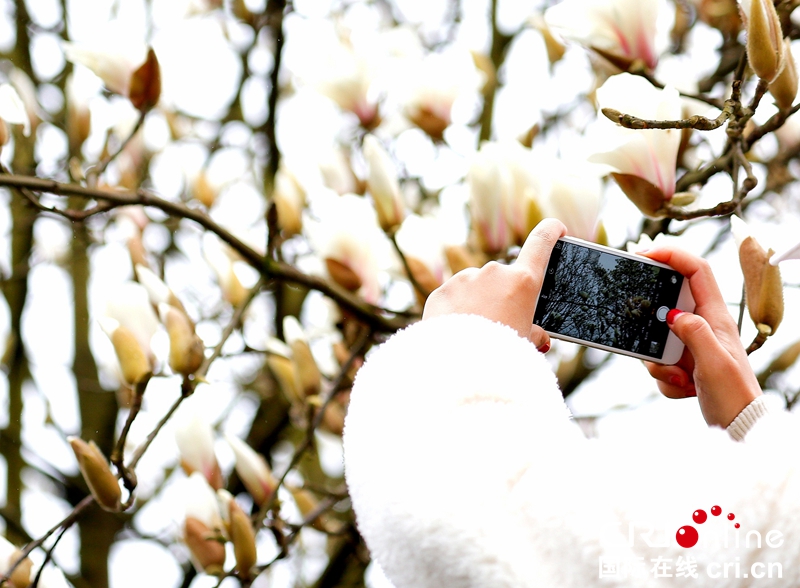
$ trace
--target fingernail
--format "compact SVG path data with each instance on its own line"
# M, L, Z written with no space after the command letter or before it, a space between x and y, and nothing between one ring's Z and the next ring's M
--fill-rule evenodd
M684 312L680 310L676 309L671 309L667 314L666 321L668 325L673 325L674 323L680 315L684 314Z
M692 390L686 393L686 397L688 398L697 396L697 392L696 389L692 389Z
M549 342L548 342L537 348L537 350L541 353L547 353L550 349L551 346Z
M683 379L679 376L673 376L669 378L669 383L672 385L679 387L683 387L685 384Z
M650 249L648 248L643 248L645 249L641 249L635 252L638 254L644 254L650 251Z

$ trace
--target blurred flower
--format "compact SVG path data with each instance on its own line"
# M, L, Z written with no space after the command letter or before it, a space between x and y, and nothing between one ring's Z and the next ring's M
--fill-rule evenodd
M784 312L783 286L779 268L775 265L770 264L770 258L774 253L771 249L766 252L751 234L749 228L745 222L735 215L731 219L731 230L736 241L744 280L747 306L751 318L761 334L768 336L775 332L782 320Z
M736 0L691 0L701 21L729 36L735 34L740 28L742 24Z
M195 414L192 418L185 421L176 429L175 435L176 443L180 452L180 463L187 475L191 476L194 472L198 472L203 476L210 486L216 490L220 489L223 483L221 471L214 450L214 438L212 429L208 422Z
M121 490L116 476L111 472L109 463L93 440L88 443L77 437L72 436L67 438L77 459L80 470L95 500L103 509L113 512L118 511L121 505Z
M548 56L548 62L552 65L561 60L566 52L566 48L563 43L558 40L553 34L543 16L539 14L535 14L529 18L528 23L535 29L539 31L542 36Z
M65 85L65 89L67 105L67 118L66 125L70 148L70 152L76 154L80 153L82 146L91 133L91 114L88 103L88 98L80 93L76 83L74 74L70 74Z
M189 549L193 562L198 569L210 574L218 574L223 572L225 560L224 527L216 495L201 473L195 471L186 482L183 498L186 505L183 533L183 539Z
M770 259L770 263L773 265L777 265L781 262L794 259L800 259L800 241L794 245L784 250L774 254Z
M216 275L218 283L222 291L223 298L234 307L238 307L243 302L247 295L247 291L234 271L234 257L228 246L220 241L217 236L207 232L203 236L203 252L206 260Z
M667 235L659 232L653 240L646 233L642 233L639 238L638 242L628 241L626 245L626 250L630 253L639 253L656 247L671 244L669 243L676 244L680 241L679 237L672 235Z
M798 90L798 75L796 63L791 50L791 43L789 37L784 40L783 51L783 56L784 66L782 70L775 79L769 86L769 91L773 96L779 108L786 110L791 108L797 96Z
M276 488L277 483L264 457L256 452L245 442L235 436L225 435L226 439L235 455L235 469L243 484L252 497L255 503L261 506L271 497Z
M452 48L444 53L431 53L419 60L407 60L404 67L408 75L402 89L405 96L402 100L406 117L434 140L441 141L445 130L451 123L452 106L458 97L479 90L487 76L479 71L471 54L466 49Z
M272 337L267 340L267 352L266 363L277 382L286 399L293 405L300 405L302 402L298 372L294 363L292 349L285 343L276 338Z
M143 112L148 111L158 103L161 91L161 77L159 64L153 49L149 48L143 61L131 57L131 53L119 52L113 45L104 47L99 44L94 47L63 41L62 45L66 59L74 63L83 65L100 77L109 91L129 98L134 107Z
M0 85L0 146L5 145L9 139L9 133L6 123L23 125L23 134L26 136L30 135L31 127L30 119L24 104L18 93L11 84L5 83Z
M204 205L208 210L212 207L219 193L219 186L214 185L209 179L206 170L202 170L198 172L190 183L190 189L192 197Z
M389 155L376 137L370 133L364 137L363 150L368 169L367 185L374 202L379 222L384 231L389 232L402 222L405 211L405 207L400 190L395 166Z
M553 29L569 39L574 40L594 50L624 71L639 59L648 69L654 69L658 60L655 47L656 25L659 15L659 0L565 0L545 11L545 21Z
M185 377L195 373L200 367L204 359L204 346L202 341L195 332L194 324L183 310L162 302L158 307L161 319L167 330L170 343L169 364L171 369L177 374L181 374Z
M125 282L117 287L109 296L106 304L105 315L115 321L134 336L151 367L155 362L150 346L152 337L158 329L159 323L149 299L148 291L141 285L134 282ZM107 322L107 332L113 332L116 326Z
M309 237L318 256L324 261L329 277L342 287L360 294L367 302L376 303L380 295L380 289L378 281L378 260L387 255L388 241L378 225L375 210L367 199L350 194L339 196L329 193L317 193L315 197L315 211L317 219L308 218L305 223Z
M364 128L373 129L380 123L378 104L370 92L373 81L373 76L365 56L356 52L347 33L339 32L337 39L324 35L317 38L315 71L309 75L311 84L318 92L334 101L341 109L355 114Z
M663 130L636 130L624 128L600 115L597 128L604 143L611 143L612 148L595 154L588 159L592 162L606 164L616 171L612 175L628 198L647 216L658 216L665 202L669 201L674 193L677 155L681 139L681 132L675 129ZM597 99L601 108L609 108L644 119L674 120L682 117L682 104L678 91L669 87L659 91L643 78L625 73L609 78L597 91Z
M305 206L305 191L293 173L288 170L282 161L275 177L273 199L277 210L278 220L278 225L284 236L289 237L300 233L302 228L302 212Z
M321 374L310 348L305 333L296 317L289 315L284 318L283 325L285 341L292 351L292 359L296 373L296 381L304 397L319 394L321 386Z
M132 332L117 321L109 317L101 317L98 321L102 329L112 342L119 364L123 380L130 386L135 386L146 383L152 373L152 367L148 356L148 352Z
M219 500L226 515L226 523L229 537L232 542L237 571L240 577L244 579L250 577L250 570L257 562L257 551L254 531L251 519L244 512L230 493L221 489L218 493Z
M429 216L423 217L415 215L409 215L405 220L395 236L400 249L404 254L414 277L418 284L429 294L444 282L446 261L443 243L441 238L442 228L440 220Z
M340 195L348 193L362 193L363 191L359 185L359 182L352 170L349 158L343 149L339 148L334 148L329 153L329 155L318 163L324 185Z
M14 570L10 575L9 582L11 588L26 588L31 584L33 568L32 561L26 557ZM0 535L0 575L5 575L13 564L17 561L22 552L4 537Z
M168 286L151 270L147 267L141 264L134 265L135 274L139 282L146 290L151 304L156 307L161 304L167 304L184 311L184 306Z
M511 244L521 244L543 216L541 208L542 183L533 170L534 161L530 151L515 141L484 142L473 158L467 174L467 180L470 191L470 210L473 228L483 251L489 254L495 254L506 249Z
M757 75L768 82L773 82L784 67L784 49L781 25L772 0L740 0L740 5L742 16L747 32L747 52L749 64Z
M577 160L550 159L544 162L539 161L540 174L547 179L543 207L546 215L560 220L565 224L569 235L590 241L596 241L601 234L600 215L602 196L601 167Z

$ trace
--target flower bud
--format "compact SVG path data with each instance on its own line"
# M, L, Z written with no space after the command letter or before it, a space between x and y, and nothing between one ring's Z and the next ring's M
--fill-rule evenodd
M370 134L364 137L363 150L368 168L367 186L373 199L381 228L388 232L400 225L403 219L405 208L401 195L395 167L388 154L375 136Z
M219 191L209 180L205 170L201 170L195 177L191 184L191 194L193 198L201 203L208 209L212 207L218 195Z
M788 36L784 41L783 57L784 61L784 66L781 72L769 86L769 90L775 99L777 106L784 110L791 108L797 96L798 90L798 76L796 64L791 51L790 40Z
M749 62L756 75L768 82L772 82L780 72L783 66L784 49L781 25L772 0L740 0L740 4L747 31L747 43L746 47Z
M277 382L286 399L293 405L301 403L300 388L298 374L292 356L292 351L290 347L278 339L270 338L267 344L267 354L266 363Z
M159 306L159 314L168 332L170 343L169 366L175 373L187 376L195 373L200 367L204 359L204 348L202 340L196 334L192 322L184 312L162 302Z
M464 269L472 267L482 267L482 262L478 258L463 245L451 245L445 247L444 252L452 274L455 274Z
M358 274L345 264L333 258L326 258L325 262L328 273L335 282L347 290L354 292L358 291L362 285L362 281Z
M112 512L119 511L121 504L121 492L117 478L111 471L108 462L93 440L88 443L77 437L72 436L67 438L77 459L82 475L97 503L104 509Z
M284 236L289 237L300 233L302 229L302 212L305 206L306 198L305 191L296 178L282 163L275 176L273 198L277 210L278 224Z
M241 578L248 578L252 567L257 563L257 553L254 530L250 519L243 511L236 501L231 498L228 502L228 532L233 545L236 567Z
M761 334L768 336L774 334L782 320L784 312L783 287L779 268L769 263L770 256L774 253L771 249L766 252L750 233L745 223L735 215L731 219L731 227L738 245L739 258L744 278L746 300L750 316Z
M215 537L211 530L201 521L188 515L184 522L184 540L198 566L208 574L217 575L223 572L225 557L225 545Z
M128 96L133 106L142 112L146 112L153 108L158 102L161 94L161 77L159 64L153 49L149 48L145 62L132 73L129 84Z
M118 321L107 317L98 319L101 327L111 340L121 368L123 378L128 384L135 386L149 379L151 373L151 367L146 354L135 335L128 329L120 325Z
M175 437L180 453L180 462L182 468L188 476L198 471L205 479L211 487L218 491L223 485L222 474L214 450L214 441L213 432L209 423L195 414L192 418L176 429Z
M612 172L611 175L625 195L631 200L644 215L653 218L659 218L663 216L664 212L664 206L668 199L660 189L643 178L630 174L616 173Z
M150 302L157 307L162 304L166 304L185 312L184 306L168 286L148 267L138 263L135 267L136 276L139 282L147 291Z
M319 505L319 501L309 491L302 488L288 487L294 499L298 509L303 517L305 519L315 511ZM331 532L327 525L328 517L323 512L310 521L310 525L317 530L323 532Z
M277 482L263 456L254 451L251 447L237 437L226 435L226 439L235 455L235 469L244 486L253 498L256 504L262 506L271 497L277 486Z
M292 357L295 369L295 380L304 397L318 394L321 387L321 374L312 353L304 332L299 322L294 316L289 315L284 318L283 324L285 339L292 352Z
M2 536L0 536L0 575L9 575L9 583L2 585L12 588L26 588L31 585L32 567L32 561L26 557L18 564L10 574L8 572L12 565L17 562L22 553L19 549Z
M186 511L183 529L183 539L189 549L194 563L197 568L209 574L218 575L223 572L225 560L225 549L224 524L221 516L217 496L200 473L195 471L186 481L184 493L185 497Z

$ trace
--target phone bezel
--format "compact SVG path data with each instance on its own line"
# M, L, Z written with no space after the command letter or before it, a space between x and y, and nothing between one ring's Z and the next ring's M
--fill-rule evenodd
M683 354L684 346L683 342L670 330L661 358L656 358L609 346L545 330L549 335L554 338L643 360L666 365L672 365L678 362ZM590 242L573 237L566 236L559 239L559 240L621 257L630 259L658 267L675 270L668 265L651 260L639 254L635 254ZM680 310L693 313L695 305L688 280L684 277L676 306ZM541 288L536 301L537 308L541 292ZM550 261L548 257L548 268Z

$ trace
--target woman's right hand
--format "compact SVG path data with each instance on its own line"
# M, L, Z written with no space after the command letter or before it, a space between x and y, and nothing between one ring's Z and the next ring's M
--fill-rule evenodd
M694 313L671 311L666 319L670 328L687 347L677 364L670 366L645 362L648 371L657 380L660 391L669 398L684 398L697 395L704 418L709 425L727 427L745 407L762 393L740 338L737 326L727 308L709 265L704 259L676 248L661 248L642 253L649 258L669 265L687 278L696 304Z

